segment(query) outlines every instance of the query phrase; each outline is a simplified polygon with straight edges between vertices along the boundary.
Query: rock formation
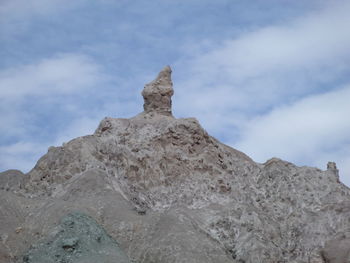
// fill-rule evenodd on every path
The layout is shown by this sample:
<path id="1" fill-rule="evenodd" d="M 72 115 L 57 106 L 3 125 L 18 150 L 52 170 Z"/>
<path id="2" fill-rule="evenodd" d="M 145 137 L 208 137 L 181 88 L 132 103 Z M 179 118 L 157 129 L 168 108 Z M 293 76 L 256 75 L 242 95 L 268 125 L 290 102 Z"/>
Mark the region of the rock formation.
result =
<path id="1" fill-rule="evenodd" d="M 217 263 L 242 262 L 248 263 L 267 262 L 307 262 L 320 263 L 350 262 L 350 189 L 338 181 L 338 171 L 334 163 L 329 163 L 326 171 L 310 167 L 299 167 L 291 163 L 275 158 L 261 164 L 255 162 L 243 153 L 221 143 L 206 132 L 194 118 L 176 119 L 171 114 L 171 97 L 173 93 L 170 67 L 165 67 L 154 81 L 146 85 L 142 93 L 144 97 L 144 112 L 130 119 L 104 118 L 94 134 L 74 139 L 60 147 L 51 147 L 27 175 L 15 170 L 0 173 L 0 219 L 0 262 L 31 262 L 29 257 L 45 258 L 44 250 L 59 254 L 55 262 L 61 262 L 61 258 L 70 259 L 71 255 L 63 253 L 66 237 L 58 232 L 67 216 L 77 214 L 85 216 L 75 218 L 77 225 L 94 225 L 94 229 L 104 229 L 109 237 L 101 247 L 96 247 L 94 255 L 89 255 L 86 243 L 74 258 L 74 263 L 98 255 L 98 262 L 111 262 L 109 255 L 115 255 L 115 262 L 125 254 L 130 262 L 145 263 L 194 263 L 213 262 Z M 79 231 L 72 231 L 68 241 L 74 247 L 79 241 Z M 100 253 L 111 248 L 112 254 Z"/>
<path id="2" fill-rule="evenodd" d="M 144 91 L 143 89 L 142 94 L 144 98 L 144 109 L 145 113 L 151 113 L 172 116 L 171 106 L 172 104 L 171 97 L 174 93 L 173 88 L 172 89 L 173 84 L 171 80 L 171 68 L 167 65 L 158 75 L 156 79 L 150 83 L 145 85 Z"/>
<path id="3" fill-rule="evenodd" d="M 23 257 L 23 261 L 27 263 L 53 263 L 58 262 L 73 263 L 77 262 L 86 263 L 92 263 L 101 262 L 101 258 L 105 262 L 116 263 L 114 262 L 126 263 L 130 262 L 125 255 L 120 249 L 114 240 L 109 237 L 105 231 L 90 217 L 79 213 L 73 213 L 64 217 L 58 227 L 52 232 L 52 236 L 38 244 L 32 245 L 28 252 Z"/>

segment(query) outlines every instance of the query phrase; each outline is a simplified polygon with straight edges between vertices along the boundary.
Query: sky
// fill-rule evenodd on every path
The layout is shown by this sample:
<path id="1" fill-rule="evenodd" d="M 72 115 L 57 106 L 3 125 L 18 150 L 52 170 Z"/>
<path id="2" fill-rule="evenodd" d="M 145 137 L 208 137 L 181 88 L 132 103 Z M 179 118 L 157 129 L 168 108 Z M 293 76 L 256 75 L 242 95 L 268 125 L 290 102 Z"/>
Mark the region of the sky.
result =
<path id="1" fill-rule="evenodd" d="M 284 0 L 138 0 L 0 0 L 0 171 L 17 168 L 27 173 L 50 146 L 59 146 L 75 137 L 92 134 L 104 116 L 129 118 L 142 111 L 143 100 L 140 94 L 145 84 L 151 81 L 166 64 L 172 66 L 174 88 L 173 113 L 176 118 L 196 117 L 209 133 L 224 143 L 244 152 L 260 164 L 275 156 L 301 166 L 313 166 L 325 170 L 328 161 L 336 161 L 342 183 L 350 186 L 350 18 L 350 0 L 310 0 L 306 1 Z"/>

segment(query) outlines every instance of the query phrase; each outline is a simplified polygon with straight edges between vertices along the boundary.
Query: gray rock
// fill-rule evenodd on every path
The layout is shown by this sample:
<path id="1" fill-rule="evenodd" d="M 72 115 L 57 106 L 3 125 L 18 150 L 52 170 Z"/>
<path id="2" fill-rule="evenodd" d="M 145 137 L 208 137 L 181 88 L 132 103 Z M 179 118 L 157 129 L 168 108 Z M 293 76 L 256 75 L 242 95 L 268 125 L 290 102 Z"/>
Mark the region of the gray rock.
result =
<path id="1" fill-rule="evenodd" d="M 337 236 L 333 239 L 326 242 L 325 246 L 322 251 L 322 255 L 326 263 L 349 263 L 350 261 L 350 235 L 349 231 L 348 233 L 342 233 Z"/>
<path id="2" fill-rule="evenodd" d="M 0 190 L 0 198 L 7 201 L 1 203 L 0 217 L 5 223 L 0 229 L 4 238 L 0 246 L 0 251 L 5 257 L 14 259 L 24 254 L 28 249 L 29 245 L 38 242 L 50 234 L 58 219 L 72 211 L 80 211 L 95 219 L 119 245 L 131 261 L 143 263 L 217 262 L 267 262 L 336 262 L 329 254 L 333 247 L 326 244 L 350 229 L 350 190 L 339 181 L 337 166 L 331 163 L 325 171 L 310 167 L 300 167 L 274 157 L 263 164 L 257 163 L 243 153 L 221 143 L 207 133 L 194 118 L 177 119 L 171 115 L 171 97 L 173 93 L 170 68 L 166 67 L 153 82 L 147 84 L 142 92 L 145 100 L 144 111 L 131 119 L 104 118 L 100 123 L 94 134 L 74 139 L 60 147 L 51 147 L 30 172 L 24 176 L 20 190 L 16 192 Z M 340 246 L 337 254 L 348 255 L 346 246 Z M 74 246 L 75 240 L 68 239 L 66 244 Z M 12 223 L 11 218 L 16 215 L 18 219 Z M 15 232 L 21 226 L 21 232 Z"/>
<path id="3" fill-rule="evenodd" d="M 20 187 L 21 189 L 24 174 L 21 171 L 17 170 L 6 170 L 8 171 L 1 172 L 0 175 L 0 190 L 13 191 L 19 191 Z"/>
<path id="4" fill-rule="evenodd" d="M 167 115 L 172 116 L 171 106 L 172 102 L 171 101 L 171 97 L 174 93 L 173 87 L 172 89 L 173 84 L 171 80 L 171 69 L 168 65 L 158 74 L 157 78 L 150 83 L 146 84 L 142 92 L 142 96 L 144 97 L 144 111 L 147 113 L 153 113 Z"/>
<path id="5" fill-rule="evenodd" d="M 59 226 L 52 230 L 51 235 L 37 244 L 33 244 L 27 253 L 25 253 L 21 262 L 28 263 L 57 263 L 90 262 L 110 263 L 115 262 L 122 263 L 126 263 L 130 262 L 114 240 L 106 233 L 104 229 L 100 226 L 90 217 L 80 213 L 72 213 L 63 218 Z"/>

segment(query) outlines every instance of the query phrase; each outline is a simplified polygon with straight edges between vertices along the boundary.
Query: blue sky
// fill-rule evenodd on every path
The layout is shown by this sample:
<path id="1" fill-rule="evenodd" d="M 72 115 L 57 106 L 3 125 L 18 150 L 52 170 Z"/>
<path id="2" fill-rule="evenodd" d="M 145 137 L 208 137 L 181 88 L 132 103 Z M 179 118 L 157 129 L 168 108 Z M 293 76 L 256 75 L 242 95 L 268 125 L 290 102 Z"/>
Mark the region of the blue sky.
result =
<path id="1" fill-rule="evenodd" d="M 51 145 L 58 146 L 72 138 L 93 133 L 102 117 L 131 117 L 142 111 L 143 102 L 140 93 L 144 85 L 153 79 L 162 67 L 169 64 L 173 69 L 174 90 L 173 109 L 175 117 L 196 117 L 211 135 L 251 156 L 256 162 L 263 162 L 272 157 L 278 157 L 301 165 L 316 166 L 324 170 L 328 161 L 336 161 L 343 182 L 350 186 L 350 46 L 350 1 L 333 1 L 317 0 L 302 1 L 282 0 L 170 0 L 143 1 L 109 0 L 0 0 L 0 7 L 0 135 L 0 170 L 15 168 L 28 172 Z"/>

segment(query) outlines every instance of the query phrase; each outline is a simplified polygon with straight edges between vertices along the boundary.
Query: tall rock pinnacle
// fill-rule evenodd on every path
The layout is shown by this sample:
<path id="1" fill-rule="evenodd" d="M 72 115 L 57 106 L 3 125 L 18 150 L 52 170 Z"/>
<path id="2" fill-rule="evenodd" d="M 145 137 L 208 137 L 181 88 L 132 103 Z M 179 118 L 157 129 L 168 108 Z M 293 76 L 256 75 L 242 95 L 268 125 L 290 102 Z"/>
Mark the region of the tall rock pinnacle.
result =
<path id="1" fill-rule="evenodd" d="M 171 96 L 175 93 L 172 87 L 173 85 L 171 78 L 171 74 L 172 70 L 171 70 L 170 66 L 166 66 L 161 70 L 156 79 L 151 82 L 146 84 L 142 92 L 142 95 L 144 99 L 144 113 L 155 113 L 172 116 L 172 112 L 171 107 L 172 103 L 171 100 Z"/>

